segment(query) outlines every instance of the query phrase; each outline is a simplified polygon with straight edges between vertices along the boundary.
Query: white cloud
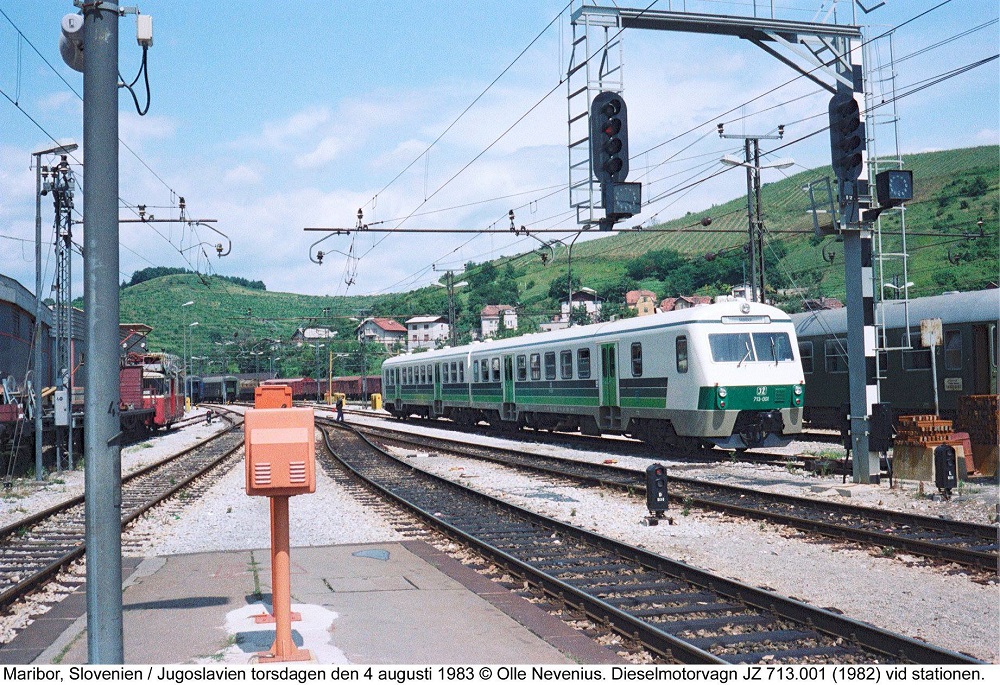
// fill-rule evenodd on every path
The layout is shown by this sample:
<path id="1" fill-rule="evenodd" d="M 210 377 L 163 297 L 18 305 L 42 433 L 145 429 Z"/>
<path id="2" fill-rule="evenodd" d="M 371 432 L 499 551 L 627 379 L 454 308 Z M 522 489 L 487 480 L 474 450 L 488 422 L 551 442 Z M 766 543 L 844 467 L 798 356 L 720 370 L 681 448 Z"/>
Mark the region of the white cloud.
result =
<path id="1" fill-rule="evenodd" d="M 262 177 L 261 165 L 241 164 L 225 171 L 223 175 L 223 182 L 226 186 L 255 185 L 260 184 Z"/>
<path id="2" fill-rule="evenodd" d="M 298 156 L 295 160 L 296 166 L 306 169 L 315 169 L 323 166 L 331 162 L 339 156 L 344 149 L 344 144 L 341 139 L 333 136 L 327 136 L 322 139 L 311 152 Z"/>

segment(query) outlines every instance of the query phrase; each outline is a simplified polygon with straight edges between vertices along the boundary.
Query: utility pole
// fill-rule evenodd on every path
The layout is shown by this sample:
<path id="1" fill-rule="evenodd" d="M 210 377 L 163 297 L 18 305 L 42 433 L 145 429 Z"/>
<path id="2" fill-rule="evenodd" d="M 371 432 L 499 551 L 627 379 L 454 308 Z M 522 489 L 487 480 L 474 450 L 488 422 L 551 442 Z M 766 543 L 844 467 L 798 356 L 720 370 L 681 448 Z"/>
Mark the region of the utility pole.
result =
<path id="1" fill-rule="evenodd" d="M 113 3 L 83 3 L 84 100 L 83 119 L 84 155 L 87 165 L 84 188 L 85 259 L 84 266 L 86 326 L 85 403 L 85 445 L 86 581 L 89 664 L 124 663 L 122 601 L 121 520 L 121 469 L 119 397 L 119 245 L 118 203 L 119 191 L 118 144 L 118 30 L 119 8 Z"/>
<path id="2" fill-rule="evenodd" d="M 779 124 L 777 135 L 763 134 L 751 136 L 724 134 L 724 126 L 721 122 L 717 127 L 720 138 L 731 139 L 743 139 L 745 156 L 742 163 L 727 157 L 722 158 L 721 162 L 733 165 L 744 166 L 747 170 L 747 201 L 748 235 L 749 240 L 747 253 L 751 274 L 750 282 L 751 290 L 751 300 L 757 302 L 765 302 L 765 277 L 763 240 L 764 228 L 760 194 L 761 190 L 760 173 L 762 168 L 781 168 L 787 164 L 783 162 L 762 167 L 760 160 L 760 151 L 759 140 L 764 139 L 776 140 L 783 138 L 784 126 Z"/>
<path id="3" fill-rule="evenodd" d="M 450 270 L 446 272 L 446 277 L 449 305 L 450 342 L 452 347 L 457 346 L 457 333 L 454 292 L 454 272 Z M 362 362 L 364 362 L 364 345 L 362 342 Z"/>
<path id="4" fill-rule="evenodd" d="M 34 338 L 34 355 L 32 377 L 32 383 L 34 391 L 34 401 L 32 409 L 35 437 L 35 481 L 41 481 L 43 476 L 43 461 L 42 454 L 43 440 L 41 391 L 44 383 L 42 352 L 44 346 L 42 342 L 42 319 L 43 303 L 42 293 L 41 236 L 42 156 L 53 154 L 67 154 L 77 149 L 77 144 L 72 142 L 33 152 L 36 175 L 36 219 L 35 264 L 36 268 L 35 289 L 36 300 Z"/>

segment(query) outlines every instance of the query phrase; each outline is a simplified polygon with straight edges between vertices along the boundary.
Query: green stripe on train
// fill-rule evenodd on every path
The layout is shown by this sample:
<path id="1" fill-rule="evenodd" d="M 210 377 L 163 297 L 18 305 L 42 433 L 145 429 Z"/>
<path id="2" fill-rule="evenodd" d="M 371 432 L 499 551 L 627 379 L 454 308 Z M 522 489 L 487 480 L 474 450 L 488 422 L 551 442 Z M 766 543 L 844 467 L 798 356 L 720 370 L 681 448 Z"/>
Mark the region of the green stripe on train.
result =
<path id="1" fill-rule="evenodd" d="M 766 410 L 802 406 L 794 404 L 793 385 L 763 385 L 759 386 L 726 386 L 725 410 L 738 410 L 757 409 Z M 718 401 L 718 387 L 700 387 L 697 409 L 702 410 L 713 410 L 719 408 Z M 804 404 L 804 394 L 798 396 Z"/>

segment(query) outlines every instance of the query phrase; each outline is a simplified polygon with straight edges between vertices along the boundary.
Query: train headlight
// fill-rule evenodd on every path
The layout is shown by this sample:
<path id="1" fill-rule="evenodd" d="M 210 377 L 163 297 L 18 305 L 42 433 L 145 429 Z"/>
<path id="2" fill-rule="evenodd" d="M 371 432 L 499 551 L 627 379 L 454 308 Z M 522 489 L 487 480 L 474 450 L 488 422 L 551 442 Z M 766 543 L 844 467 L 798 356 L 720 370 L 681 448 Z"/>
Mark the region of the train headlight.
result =
<path id="1" fill-rule="evenodd" d="M 800 385 L 795 385 L 793 389 L 793 395 L 794 393 L 793 402 L 796 406 L 801 406 L 803 398 L 803 387 Z"/>
<path id="2" fill-rule="evenodd" d="M 724 409 L 726 406 L 726 401 L 725 399 L 728 393 L 725 387 L 718 387 L 717 390 L 717 405 L 719 409 Z"/>

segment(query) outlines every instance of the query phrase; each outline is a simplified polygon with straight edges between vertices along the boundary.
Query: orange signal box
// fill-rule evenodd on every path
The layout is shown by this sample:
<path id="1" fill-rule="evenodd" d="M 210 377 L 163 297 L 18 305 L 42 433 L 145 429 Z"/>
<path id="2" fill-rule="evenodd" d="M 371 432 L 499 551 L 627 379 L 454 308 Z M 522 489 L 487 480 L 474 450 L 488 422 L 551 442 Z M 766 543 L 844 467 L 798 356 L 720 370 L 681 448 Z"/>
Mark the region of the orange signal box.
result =
<path id="1" fill-rule="evenodd" d="M 314 411 L 310 408 L 285 408 L 281 409 L 249 409 L 245 414 L 246 493 L 252 496 L 289 496 L 313 493 L 316 485 L 314 431 Z"/>
<path id="2" fill-rule="evenodd" d="M 292 388 L 286 385 L 262 385 L 255 388 L 255 400 L 254 405 L 256 409 L 288 408 L 292 408 Z"/>

